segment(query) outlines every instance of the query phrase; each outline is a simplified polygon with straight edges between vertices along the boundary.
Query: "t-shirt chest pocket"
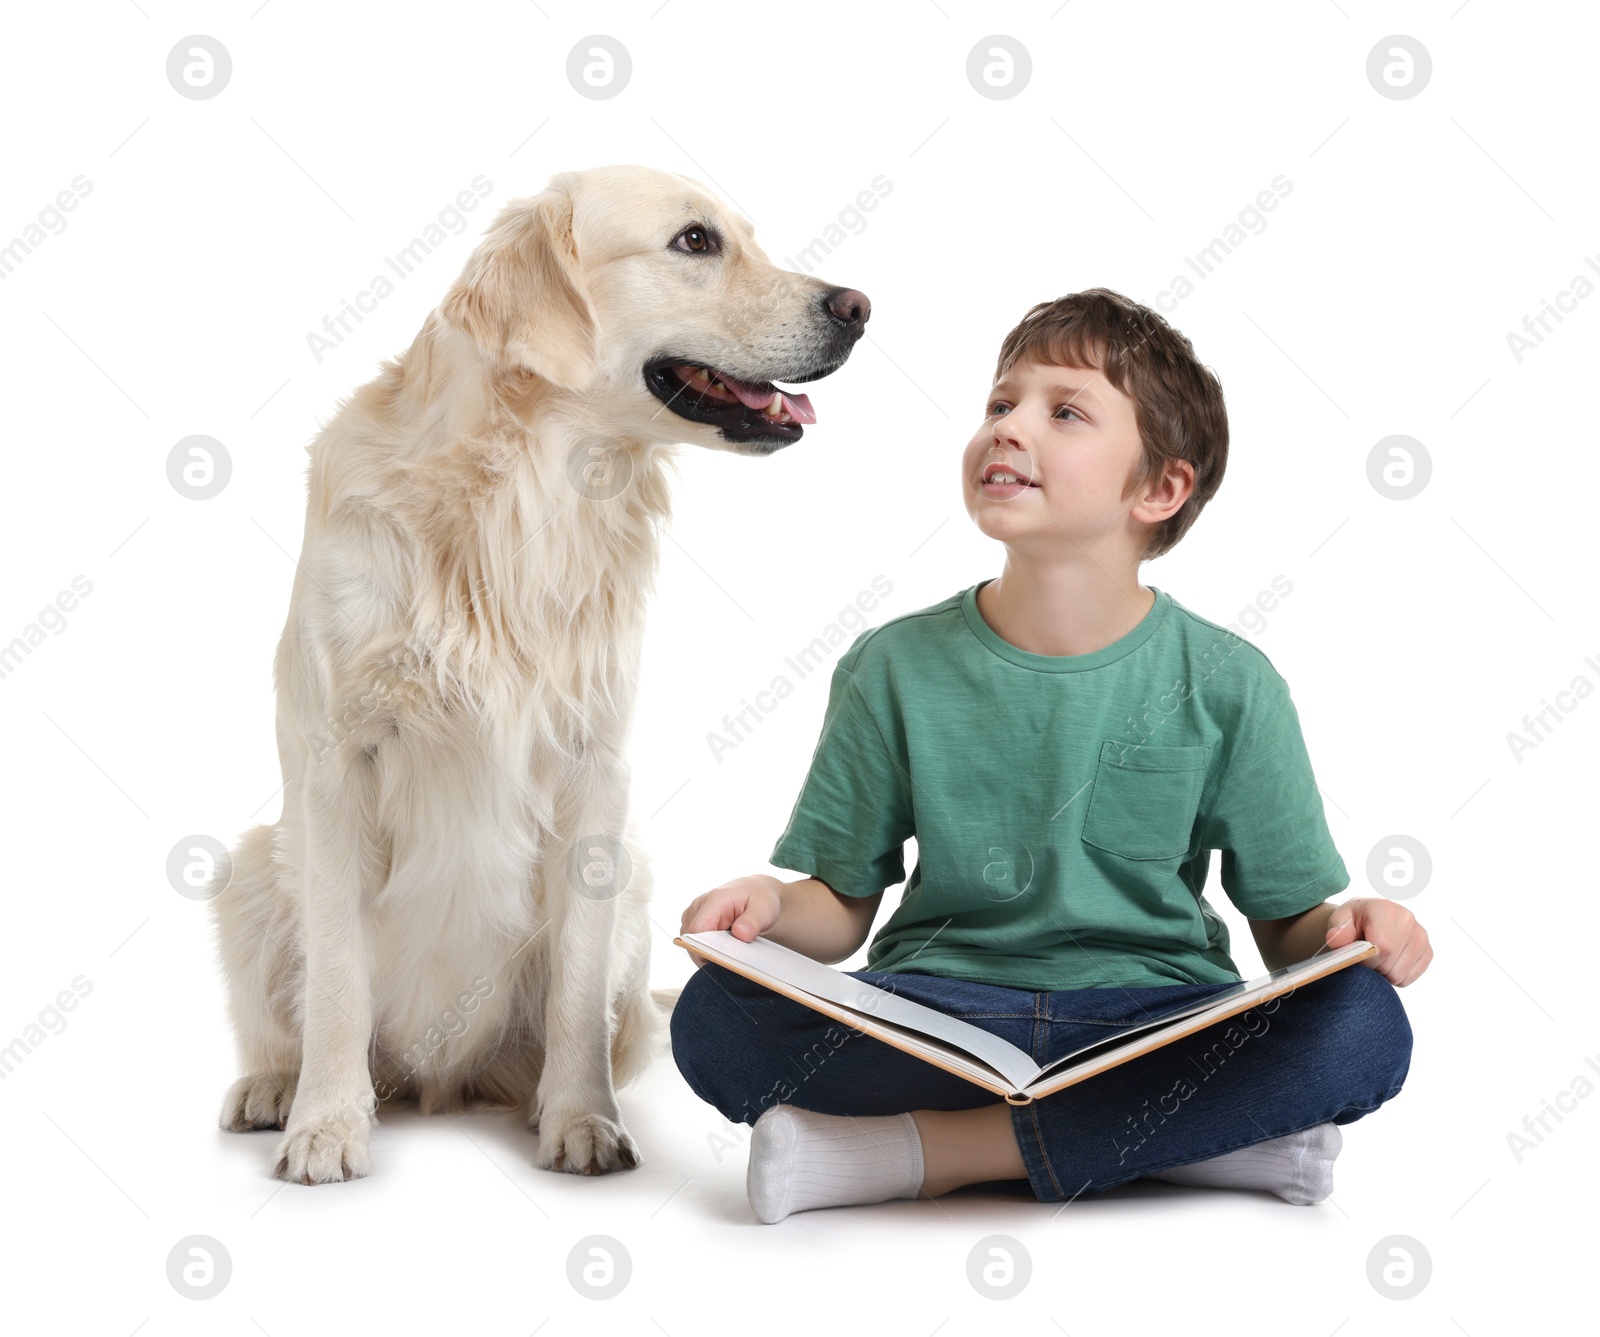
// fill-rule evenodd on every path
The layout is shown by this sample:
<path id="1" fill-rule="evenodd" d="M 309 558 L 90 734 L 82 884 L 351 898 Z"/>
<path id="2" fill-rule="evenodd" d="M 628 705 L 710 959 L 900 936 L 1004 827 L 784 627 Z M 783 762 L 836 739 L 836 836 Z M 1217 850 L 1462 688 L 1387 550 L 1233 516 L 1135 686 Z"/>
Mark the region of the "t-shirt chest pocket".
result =
<path id="1" fill-rule="evenodd" d="M 1174 858 L 1187 851 L 1209 763 L 1210 745 L 1176 746 L 1127 745 L 1107 740 L 1102 747 L 1081 837 L 1085 843 L 1129 859 L 1154 860 Z"/>

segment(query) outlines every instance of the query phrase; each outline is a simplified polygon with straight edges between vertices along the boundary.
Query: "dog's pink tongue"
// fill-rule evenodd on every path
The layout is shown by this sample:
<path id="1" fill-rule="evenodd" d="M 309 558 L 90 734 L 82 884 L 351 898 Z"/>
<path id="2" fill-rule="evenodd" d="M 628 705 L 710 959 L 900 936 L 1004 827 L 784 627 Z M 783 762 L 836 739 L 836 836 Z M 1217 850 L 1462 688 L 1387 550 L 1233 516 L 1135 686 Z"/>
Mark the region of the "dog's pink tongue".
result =
<path id="1" fill-rule="evenodd" d="M 792 395 L 787 392 L 782 392 L 785 408 L 797 422 L 804 424 L 816 423 L 816 415 L 806 394 L 800 393 Z"/>
<path id="2" fill-rule="evenodd" d="M 808 398 L 804 393 L 792 394 L 785 392 L 760 389 L 720 373 L 721 381 L 747 406 L 758 411 L 765 411 L 776 394 L 783 397 L 783 406 L 798 423 L 816 423 L 816 417 Z"/>

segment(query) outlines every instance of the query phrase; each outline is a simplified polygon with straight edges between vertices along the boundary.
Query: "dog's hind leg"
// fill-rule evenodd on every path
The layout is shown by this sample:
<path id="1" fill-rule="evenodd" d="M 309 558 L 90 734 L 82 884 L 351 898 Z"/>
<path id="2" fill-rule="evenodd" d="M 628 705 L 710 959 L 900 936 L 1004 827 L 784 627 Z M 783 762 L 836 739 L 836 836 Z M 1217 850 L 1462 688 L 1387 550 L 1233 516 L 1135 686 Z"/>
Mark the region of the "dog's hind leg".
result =
<path id="1" fill-rule="evenodd" d="M 232 1131 L 286 1127 L 296 1087 L 301 1053 L 299 1009 L 302 994 L 303 958 L 299 943 L 299 908 L 293 888 L 284 886 L 285 873 L 274 857 L 277 826 L 262 823 L 246 832 L 231 853 L 231 870 L 225 884 L 210 897 L 218 959 L 226 981 L 231 1016 L 244 1075 L 228 1088 L 219 1117 L 220 1127 Z"/>

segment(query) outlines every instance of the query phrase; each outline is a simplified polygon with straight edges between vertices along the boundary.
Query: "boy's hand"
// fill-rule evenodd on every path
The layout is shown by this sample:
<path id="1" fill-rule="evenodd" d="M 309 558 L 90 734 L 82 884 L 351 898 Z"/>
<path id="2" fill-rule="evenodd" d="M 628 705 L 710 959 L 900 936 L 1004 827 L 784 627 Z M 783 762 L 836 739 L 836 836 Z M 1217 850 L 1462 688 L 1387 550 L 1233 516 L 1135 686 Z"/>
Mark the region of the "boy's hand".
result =
<path id="1" fill-rule="evenodd" d="M 776 923 L 782 907 L 781 881 L 769 875 L 751 875 L 729 881 L 694 899 L 683 912 L 679 934 L 725 929 L 744 942 L 752 941 Z M 690 952 L 697 968 L 707 963 L 705 958 Z"/>
<path id="2" fill-rule="evenodd" d="M 1433 952 L 1426 932 L 1411 912 L 1402 905 L 1385 898 L 1356 898 L 1337 905 L 1328 921 L 1325 939 L 1327 947 L 1335 948 L 1360 939 L 1373 943 L 1380 950 L 1360 963 L 1377 970 L 1396 987 L 1403 987 L 1419 977 L 1431 961 Z"/>

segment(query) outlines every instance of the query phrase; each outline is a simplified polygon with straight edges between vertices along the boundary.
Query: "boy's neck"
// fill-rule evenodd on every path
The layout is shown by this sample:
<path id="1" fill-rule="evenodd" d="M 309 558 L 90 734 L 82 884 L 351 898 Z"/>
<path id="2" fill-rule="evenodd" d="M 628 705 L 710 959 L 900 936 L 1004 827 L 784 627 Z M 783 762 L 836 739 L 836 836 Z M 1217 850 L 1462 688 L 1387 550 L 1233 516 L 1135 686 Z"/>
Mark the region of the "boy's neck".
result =
<path id="1" fill-rule="evenodd" d="M 1153 607 L 1155 593 L 1139 584 L 1137 570 L 1110 573 L 1098 567 L 1037 566 L 1008 559 L 1002 575 L 983 585 L 977 592 L 977 606 L 986 623 L 1001 638 L 1022 651 L 1049 656 L 1085 655 L 1108 646 L 1132 631 Z"/>

